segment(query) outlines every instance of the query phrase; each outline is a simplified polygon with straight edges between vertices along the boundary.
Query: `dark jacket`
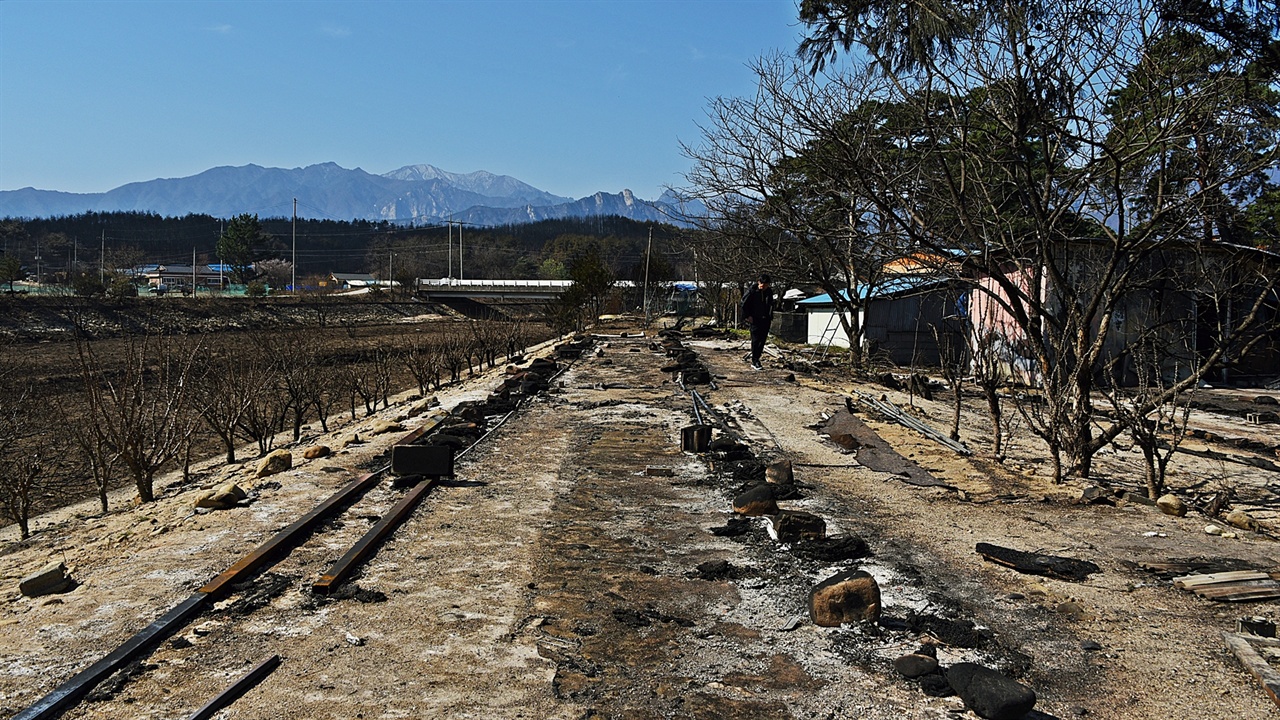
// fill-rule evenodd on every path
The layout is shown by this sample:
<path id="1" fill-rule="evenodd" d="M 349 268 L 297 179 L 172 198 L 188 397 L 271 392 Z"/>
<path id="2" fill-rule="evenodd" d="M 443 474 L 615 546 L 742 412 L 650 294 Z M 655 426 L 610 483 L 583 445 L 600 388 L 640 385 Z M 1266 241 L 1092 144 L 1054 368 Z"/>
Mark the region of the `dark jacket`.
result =
<path id="1" fill-rule="evenodd" d="M 758 285 L 753 285 L 749 291 L 744 295 L 741 306 L 743 318 L 755 326 L 768 326 L 772 321 L 774 309 L 774 300 L 772 288 L 761 290 Z"/>

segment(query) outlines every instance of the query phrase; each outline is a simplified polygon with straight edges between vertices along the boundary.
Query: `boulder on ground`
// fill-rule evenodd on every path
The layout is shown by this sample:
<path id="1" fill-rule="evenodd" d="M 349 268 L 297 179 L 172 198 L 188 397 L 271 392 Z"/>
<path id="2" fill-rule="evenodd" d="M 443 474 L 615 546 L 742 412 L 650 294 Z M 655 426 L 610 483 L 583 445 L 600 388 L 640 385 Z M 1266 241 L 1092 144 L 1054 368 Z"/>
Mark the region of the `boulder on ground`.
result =
<path id="1" fill-rule="evenodd" d="M 808 604 L 810 616 L 814 623 L 823 627 L 837 627 L 846 622 L 851 623 L 866 621 L 877 622 L 880 616 L 881 606 L 880 588 L 874 577 L 862 570 L 840 572 L 819 584 L 809 593 Z"/>
<path id="2" fill-rule="evenodd" d="M 820 540 L 825 537 L 825 521 L 820 516 L 804 511 L 780 510 L 771 519 L 773 528 L 779 542 L 784 543 L 792 543 L 802 540 Z"/>
<path id="3" fill-rule="evenodd" d="M 896 658 L 893 663 L 894 669 L 904 677 L 914 679 L 935 672 L 940 668 L 937 659 L 926 655 L 913 653 Z"/>
<path id="4" fill-rule="evenodd" d="M 1236 509 L 1226 515 L 1224 519 L 1227 524 L 1240 529 L 1256 532 L 1260 529 L 1258 521 L 1246 512 L 1242 510 Z"/>
<path id="5" fill-rule="evenodd" d="M 195 507 L 209 509 L 229 509 L 235 506 L 241 500 L 246 498 L 247 494 L 240 486 L 233 482 L 229 482 L 218 486 L 213 489 L 202 494 L 196 500 Z"/>
<path id="6" fill-rule="evenodd" d="M 369 430 L 370 434 L 377 435 L 398 432 L 406 432 L 405 426 L 398 422 L 387 420 L 378 420 L 373 423 Z"/>
<path id="7" fill-rule="evenodd" d="M 37 597 L 50 594 L 61 593 L 74 588 L 76 584 L 67 572 L 65 564 L 61 562 L 54 562 L 23 578 L 19 584 L 19 589 L 22 595 L 29 597 Z"/>
<path id="8" fill-rule="evenodd" d="M 331 454 L 331 449 L 326 445 L 319 445 L 308 448 L 303 454 L 304 459 L 312 460 L 325 457 Z"/>
<path id="9" fill-rule="evenodd" d="M 261 478 L 282 472 L 292 468 L 292 455 L 290 451 L 286 449 L 278 449 L 265 456 L 259 463 L 254 477 Z"/>
<path id="10" fill-rule="evenodd" d="M 448 433 L 438 432 L 426 437 L 422 444 L 443 446 L 451 448 L 456 451 L 461 449 L 470 443 L 462 437 Z"/>
<path id="11" fill-rule="evenodd" d="M 537 358 L 529 363 L 529 370 L 541 373 L 551 374 L 558 370 L 559 366 L 555 361 L 548 358 Z"/>
<path id="12" fill-rule="evenodd" d="M 733 501 L 733 511 L 741 515 L 756 516 L 771 515 L 778 512 L 778 508 L 772 487 L 765 485 L 756 485 L 739 494 Z"/>
<path id="13" fill-rule="evenodd" d="M 793 484 L 794 478 L 792 464 L 789 459 L 784 459 L 766 466 L 766 481 L 775 484 Z"/>
<path id="14" fill-rule="evenodd" d="M 437 397 L 433 396 L 415 403 L 407 412 L 407 418 L 413 418 L 421 415 L 440 404 Z"/>
<path id="15" fill-rule="evenodd" d="M 1184 502 L 1177 496 L 1171 493 L 1160 496 L 1156 501 L 1156 505 L 1163 513 L 1179 517 L 1185 516 L 1187 512 L 1187 508 Z"/>
<path id="16" fill-rule="evenodd" d="M 947 669 L 945 674 L 947 681 L 964 702 L 966 707 L 981 717 L 991 720 L 1014 720 L 1024 717 L 1035 705 L 1037 698 L 1033 690 L 1007 677 L 995 670 L 973 663 L 959 663 Z"/>

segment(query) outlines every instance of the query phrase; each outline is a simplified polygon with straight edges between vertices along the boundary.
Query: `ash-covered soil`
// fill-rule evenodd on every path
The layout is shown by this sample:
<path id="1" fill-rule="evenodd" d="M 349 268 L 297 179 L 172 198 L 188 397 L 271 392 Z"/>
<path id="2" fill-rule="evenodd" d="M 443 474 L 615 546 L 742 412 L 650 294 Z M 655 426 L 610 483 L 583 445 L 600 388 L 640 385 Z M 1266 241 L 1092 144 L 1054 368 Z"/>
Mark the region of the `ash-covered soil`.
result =
<path id="1" fill-rule="evenodd" d="M 1253 533 L 1233 539 L 1204 535 L 1204 518 L 1166 516 L 1145 505 L 1076 505 L 1080 487 L 1051 485 L 1031 443 L 1017 444 L 1004 466 L 982 457 L 982 413 L 966 409 L 965 437 L 980 453 L 967 459 L 867 413 L 857 416 L 899 453 L 954 489 L 909 484 L 899 475 L 869 469 L 818 432 L 824 416 L 844 409 L 849 386 L 770 367 L 753 373 L 736 339 L 691 342 L 716 377 L 717 389 L 698 387 L 715 410 L 716 437 L 741 436 L 750 452 L 736 458 L 680 452 L 680 430 L 694 421 L 691 398 L 660 369 L 669 359 L 633 331 L 601 339 L 601 352 L 574 362 L 548 394 L 529 404 L 459 463 L 456 480 L 437 489 L 356 576 L 346 599 L 315 598 L 306 589 L 402 492 L 382 484 L 308 542 L 164 643 L 129 676 L 66 714 L 74 718 L 184 717 L 266 655 L 280 654 L 282 666 L 218 717 L 229 718 L 483 717 L 488 718 L 968 718 L 957 697 L 932 697 L 892 669 L 892 660 L 930 642 L 944 666 L 969 659 L 988 664 L 1034 688 L 1040 699 L 1030 718 L 1209 719 L 1280 717 L 1273 703 L 1225 651 L 1220 636 L 1240 614 L 1276 614 L 1276 604 L 1220 605 L 1193 596 L 1134 566 L 1136 560 L 1191 556 L 1230 557 L 1275 567 L 1274 543 Z M 328 438 L 312 431 L 294 451 L 357 432 L 368 442 L 255 483 L 248 468 L 210 460 L 198 468 L 201 487 L 234 477 L 257 493 L 250 506 L 198 515 L 191 508 L 197 489 L 167 478 L 159 502 L 97 518 L 84 506 L 38 518 L 35 539 L 4 556 L 0 613 L 0 712 L 15 713 L 97 659 L 365 468 L 383 462 L 393 435 L 370 436 L 363 421 Z M 779 504 L 823 516 L 829 533 L 865 538 L 871 556 L 834 562 L 774 541 L 763 518 L 734 519 L 730 501 L 763 461 L 791 459 L 801 494 Z M 818 581 L 852 567 L 865 569 L 880 582 L 884 609 L 880 623 L 818 628 L 805 613 L 807 593 Z M 1082 583 L 1029 575 L 986 562 L 973 549 L 979 541 L 1092 561 L 1102 569 Z M 66 562 L 81 585 L 68 593 L 29 600 L 16 593 L 17 579 L 54 559 Z M 486 396 L 501 378 L 495 371 L 439 395 L 444 407 Z M 916 400 L 919 413 L 937 426 L 945 424 L 945 403 Z M 1106 472 L 1133 472 L 1128 458 L 1115 454 Z M 861 385 L 860 389 L 906 404 L 906 396 Z M 379 419 L 404 415 L 411 402 L 404 398 Z"/>
<path id="2" fill-rule="evenodd" d="M 408 301 L 355 300 L 341 297 L 289 298 L 211 298 L 145 297 L 111 300 L 48 296 L 0 296 L 0 343 L 17 347 L 25 344 L 74 340 L 77 328 L 93 339 L 135 336 L 142 334 L 198 334 L 245 330 L 260 331 L 286 327 L 352 327 L 374 324 L 392 324 L 433 312 L 432 306 Z"/>

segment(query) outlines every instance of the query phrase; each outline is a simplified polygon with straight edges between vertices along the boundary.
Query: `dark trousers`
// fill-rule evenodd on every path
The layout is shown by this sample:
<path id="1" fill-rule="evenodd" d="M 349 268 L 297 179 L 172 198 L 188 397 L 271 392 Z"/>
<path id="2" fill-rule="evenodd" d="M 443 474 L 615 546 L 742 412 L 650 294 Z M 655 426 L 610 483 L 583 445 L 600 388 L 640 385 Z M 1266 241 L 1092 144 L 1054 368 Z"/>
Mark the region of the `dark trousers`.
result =
<path id="1" fill-rule="evenodd" d="M 769 332 L 770 324 L 766 323 L 756 323 L 751 325 L 750 331 L 751 349 L 751 359 L 753 363 L 759 364 Z"/>

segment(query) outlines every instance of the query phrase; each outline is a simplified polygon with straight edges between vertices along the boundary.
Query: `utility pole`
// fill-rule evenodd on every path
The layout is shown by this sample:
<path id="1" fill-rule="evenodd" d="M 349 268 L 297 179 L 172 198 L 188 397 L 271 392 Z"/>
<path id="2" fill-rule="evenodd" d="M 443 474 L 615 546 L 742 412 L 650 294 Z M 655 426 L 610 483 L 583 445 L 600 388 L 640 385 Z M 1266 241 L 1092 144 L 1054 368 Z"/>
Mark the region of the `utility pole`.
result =
<path id="1" fill-rule="evenodd" d="M 388 251 L 389 256 L 388 261 L 388 291 L 390 294 L 392 299 L 394 299 L 394 286 L 392 265 L 393 251 Z"/>
<path id="2" fill-rule="evenodd" d="M 292 240 L 292 263 L 291 268 L 292 272 L 291 285 L 291 289 L 293 293 L 297 294 L 296 271 L 296 230 L 297 208 L 297 200 L 295 197 L 293 201 Z"/>
<path id="3" fill-rule="evenodd" d="M 100 255 L 100 283 L 105 285 L 105 228 L 102 232 Z"/>
<path id="4" fill-rule="evenodd" d="M 192 266 L 192 297 L 195 298 L 198 285 L 197 282 L 196 259 L 196 247 L 193 245 Z"/>
<path id="5" fill-rule="evenodd" d="M 447 221 L 448 241 L 448 269 L 446 275 L 447 278 L 452 278 L 452 233 L 453 221 Z"/>
<path id="6" fill-rule="evenodd" d="M 649 323 L 649 293 L 648 295 L 650 262 L 652 242 L 652 228 L 649 228 L 648 241 L 646 251 L 645 268 L 643 292 L 643 309 L 646 327 Z"/>
<path id="7" fill-rule="evenodd" d="M 225 292 L 226 288 L 223 276 L 224 264 L 220 255 L 218 256 L 219 286 L 219 293 Z M 219 246 L 220 248 L 223 235 L 223 225 L 220 219 L 219 241 L 218 244 L 215 248 L 215 251 Z"/>

